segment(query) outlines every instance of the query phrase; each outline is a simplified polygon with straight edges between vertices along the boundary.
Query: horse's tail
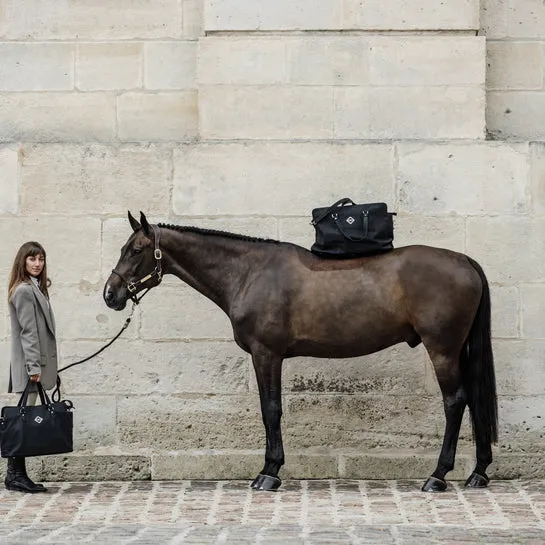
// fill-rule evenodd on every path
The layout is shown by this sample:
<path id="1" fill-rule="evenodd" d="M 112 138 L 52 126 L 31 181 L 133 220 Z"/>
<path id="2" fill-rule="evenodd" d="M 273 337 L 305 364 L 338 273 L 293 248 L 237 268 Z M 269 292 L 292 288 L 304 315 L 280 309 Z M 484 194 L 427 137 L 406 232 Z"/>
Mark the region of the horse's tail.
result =
<path id="1" fill-rule="evenodd" d="M 496 386 L 491 338 L 491 313 L 490 292 L 488 282 L 484 272 L 477 262 L 468 257 L 470 263 L 480 276 L 482 284 L 482 295 L 472 326 L 462 349 L 460 360 L 463 384 L 467 394 L 474 439 L 478 432 L 480 438 L 488 444 L 497 442 L 498 434 L 498 418 Z"/>

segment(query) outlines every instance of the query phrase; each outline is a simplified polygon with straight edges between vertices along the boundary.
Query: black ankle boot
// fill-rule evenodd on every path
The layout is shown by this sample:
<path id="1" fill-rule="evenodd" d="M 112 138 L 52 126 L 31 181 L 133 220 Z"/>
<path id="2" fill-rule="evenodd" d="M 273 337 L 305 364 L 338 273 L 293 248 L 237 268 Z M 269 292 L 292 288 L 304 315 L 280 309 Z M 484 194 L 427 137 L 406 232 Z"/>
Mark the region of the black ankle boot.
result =
<path id="1" fill-rule="evenodd" d="M 26 472 L 25 457 L 10 457 L 8 460 L 7 473 L 4 483 L 7 490 L 24 492 L 27 493 L 35 493 L 46 492 L 47 490 L 43 485 L 34 483 L 28 476 Z"/>

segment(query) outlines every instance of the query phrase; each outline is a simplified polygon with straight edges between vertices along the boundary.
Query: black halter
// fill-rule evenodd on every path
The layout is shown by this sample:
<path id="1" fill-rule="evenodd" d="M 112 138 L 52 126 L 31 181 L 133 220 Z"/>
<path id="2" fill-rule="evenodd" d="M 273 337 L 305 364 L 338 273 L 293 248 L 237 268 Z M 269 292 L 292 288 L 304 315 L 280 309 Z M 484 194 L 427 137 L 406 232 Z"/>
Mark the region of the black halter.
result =
<path id="1" fill-rule="evenodd" d="M 160 230 L 155 231 L 154 227 L 150 226 L 154 236 L 154 257 L 156 261 L 156 265 L 153 271 L 139 280 L 128 282 L 121 273 L 114 269 L 111 271 L 121 279 L 130 294 L 129 298 L 137 305 L 143 297 L 152 288 L 148 288 L 140 297 L 137 297 L 137 292 L 140 286 L 156 276 L 159 284 L 162 279 L 162 266 L 161 261 L 162 257 L 162 253 L 159 247 Z"/>

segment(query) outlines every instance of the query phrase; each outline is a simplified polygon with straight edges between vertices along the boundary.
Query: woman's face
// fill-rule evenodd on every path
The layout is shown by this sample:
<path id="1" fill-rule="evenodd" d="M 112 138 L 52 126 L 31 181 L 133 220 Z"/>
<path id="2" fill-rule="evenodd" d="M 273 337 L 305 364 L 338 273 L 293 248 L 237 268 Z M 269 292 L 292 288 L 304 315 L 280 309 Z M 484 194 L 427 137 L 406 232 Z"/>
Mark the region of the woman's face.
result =
<path id="1" fill-rule="evenodd" d="M 35 256 L 28 256 L 26 259 L 26 271 L 30 276 L 37 277 L 40 275 L 44 267 L 45 262 L 45 258 L 42 254 L 38 254 Z"/>

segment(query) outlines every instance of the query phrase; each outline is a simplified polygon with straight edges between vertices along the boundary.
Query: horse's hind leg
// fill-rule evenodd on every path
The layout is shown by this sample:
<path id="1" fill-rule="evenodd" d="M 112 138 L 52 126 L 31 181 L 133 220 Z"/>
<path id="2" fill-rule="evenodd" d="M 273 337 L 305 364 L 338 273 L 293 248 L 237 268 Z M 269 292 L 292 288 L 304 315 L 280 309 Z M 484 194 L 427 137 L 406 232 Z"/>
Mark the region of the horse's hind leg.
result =
<path id="1" fill-rule="evenodd" d="M 446 491 L 447 485 L 445 479 L 445 475 L 454 468 L 455 456 L 462 419 L 467 402 L 467 397 L 462 382 L 459 361 L 459 356 L 436 354 L 430 354 L 436 373 L 443 398 L 446 423 L 443 442 L 437 466 L 435 470 L 423 486 L 422 490 L 428 492 Z"/>
<path id="2" fill-rule="evenodd" d="M 264 349 L 258 349 L 251 352 L 258 385 L 261 405 L 262 416 L 266 434 L 265 464 L 261 472 L 252 483 L 251 487 L 257 490 L 276 490 L 282 483 L 277 474 L 284 463 L 284 454 L 281 430 L 282 405 L 281 392 L 281 378 L 282 358 Z"/>

